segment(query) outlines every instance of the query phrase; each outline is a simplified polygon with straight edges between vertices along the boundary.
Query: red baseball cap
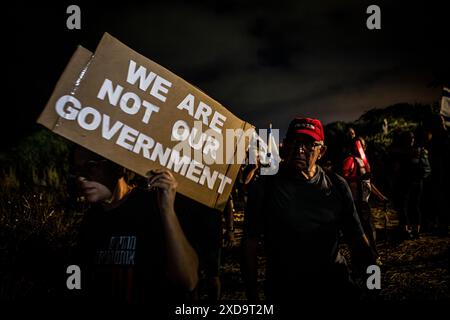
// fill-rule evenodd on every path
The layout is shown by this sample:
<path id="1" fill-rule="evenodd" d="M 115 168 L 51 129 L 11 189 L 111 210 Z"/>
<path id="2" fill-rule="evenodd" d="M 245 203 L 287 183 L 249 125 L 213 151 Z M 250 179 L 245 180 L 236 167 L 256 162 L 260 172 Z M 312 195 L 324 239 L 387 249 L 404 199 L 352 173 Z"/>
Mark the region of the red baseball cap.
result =
<path id="1" fill-rule="evenodd" d="M 296 117 L 298 118 L 293 119 L 289 125 L 287 133 L 286 138 L 290 139 L 302 134 L 307 135 L 314 139 L 316 141 L 324 141 L 324 133 L 322 123 L 317 119 Z"/>

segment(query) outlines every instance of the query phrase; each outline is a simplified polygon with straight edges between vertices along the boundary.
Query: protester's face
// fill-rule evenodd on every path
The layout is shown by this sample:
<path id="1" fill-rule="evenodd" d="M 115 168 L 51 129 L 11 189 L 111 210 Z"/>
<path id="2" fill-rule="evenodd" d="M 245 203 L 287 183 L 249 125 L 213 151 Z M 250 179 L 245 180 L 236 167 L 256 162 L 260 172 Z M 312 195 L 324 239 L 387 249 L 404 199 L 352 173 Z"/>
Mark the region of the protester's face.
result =
<path id="1" fill-rule="evenodd" d="M 349 128 L 347 133 L 350 139 L 354 139 L 356 136 L 356 134 L 353 128 Z"/>
<path id="2" fill-rule="evenodd" d="M 286 162 L 289 167 L 298 171 L 307 171 L 314 167 L 317 160 L 324 154 L 326 149 L 322 142 L 316 141 L 310 137 L 306 135 L 301 135 L 293 139 L 285 140 L 284 145 L 286 149 L 287 159 L 286 157 Z"/>
<path id="3" fill-rule="evenodd" d="M 118 166 L 111 162 L 85 149 L 79 148 L 75 150 L 74 157 L 74 161 L 75 173 L 77 177 L 77 181 L 80 188 L 87 201 L 92 203 L 104 201 L 110 199 L 118 179 L 120 176 L 120 170 Z"/>

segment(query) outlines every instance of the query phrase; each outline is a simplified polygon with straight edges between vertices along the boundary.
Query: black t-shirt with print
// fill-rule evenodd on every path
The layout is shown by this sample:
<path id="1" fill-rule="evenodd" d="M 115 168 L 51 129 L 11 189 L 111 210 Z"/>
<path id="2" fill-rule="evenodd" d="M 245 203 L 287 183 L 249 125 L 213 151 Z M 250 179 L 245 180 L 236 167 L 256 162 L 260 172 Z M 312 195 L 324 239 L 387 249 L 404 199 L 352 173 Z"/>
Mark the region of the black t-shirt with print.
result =
<path id="1" fill-rule="evenodd" d="M 83 289 L 89 301 L 103 300 L 133 303 L 169 300 L 177 296 L 170 286 L 165 271 L 165 254 L 164 237 L 160 213 L 156 202 L 155 193 L 141 190 L 135 188 L 120 205 L 112 210 L 106 211 L 99 206 L 92 207 L 85 215 L 80 232 L 80 251 L 82 263 L 82 269 Z"/>
<path id="2" fill-rule="evenodd" d="M 363 234 L 360 222 L 356 212 L 349 187 L 343 178 L 333 173 L 327 174 L 317 165 L 317 174 L 309 181 L 291 176 L 282 167 L 276 176 L 263 176 L 251 189 L 245 219 L 246 234 L 253 237 L 263 234 L 267 259 L 267 282 L 270 290 L 274 290 L 277 295 L 279 290 L 289 294 L 303 288 L 330 284 L 330 277 L 334 278 L 338 277 L 339 270 L 342 266 L 335 261 L 340 259 L 338 252 L 339 239 L 342 233 L 348 237 L 359 236 Z M 341 277 L 346 277 L 344 271 Z"/>

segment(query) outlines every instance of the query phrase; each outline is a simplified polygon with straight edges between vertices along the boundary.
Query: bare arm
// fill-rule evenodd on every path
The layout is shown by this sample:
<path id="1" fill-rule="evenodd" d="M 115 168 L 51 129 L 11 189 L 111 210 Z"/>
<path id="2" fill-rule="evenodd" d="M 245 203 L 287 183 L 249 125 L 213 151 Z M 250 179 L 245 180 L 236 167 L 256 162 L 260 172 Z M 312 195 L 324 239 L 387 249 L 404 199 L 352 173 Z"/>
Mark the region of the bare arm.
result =
<path id="1" fill-rule="evenodd" d="M 376 186 L 372 183 L 371 184 L 371 190 L 373 194 L 375 194 L 380 201 L 387 201 L 388 199 L 387 197 L 382 194 Z"/>
<path id="2" fill-rule="evenodd" d="M 151 173 L 155 174 L 148 181 L 149 187 L 154 187 L 158 189 L 158 205 L 161 211 L 161 214 L 165 237 L 167 257 L 167 265 L 169 278 L 175 283 L 190 291 L 196 287 L 198 280 L 198 259 L 197 255 L 185 236 L 174 209 L 174 203 L 176 192 L 177 182 L 171 173 L 167 170 L 156 170 Z"/>
<path id="3" fill-rule="evenodd" d="M 246 185 L 250 183 L 254 177 L 254 176 L 256 173 L 259 166 L 259 163 L 257 164 L 250 165 L 250 167 L 249 171 L 245 173 L 245 179 L 244 184 Z"/>
<path id="4" fill-rule="evenodd" d="M 371 264 L 375 264 L 376 255 L 371 248 L 367 237 L 364 233 L 354 203 L 348 184 L 344 180 L 342 186 L 342 195 L 344 195 L 344 201 L 343 230 L 351 251 L 352 261 L 360 272 L 365 272 L 366 267 Z"/>

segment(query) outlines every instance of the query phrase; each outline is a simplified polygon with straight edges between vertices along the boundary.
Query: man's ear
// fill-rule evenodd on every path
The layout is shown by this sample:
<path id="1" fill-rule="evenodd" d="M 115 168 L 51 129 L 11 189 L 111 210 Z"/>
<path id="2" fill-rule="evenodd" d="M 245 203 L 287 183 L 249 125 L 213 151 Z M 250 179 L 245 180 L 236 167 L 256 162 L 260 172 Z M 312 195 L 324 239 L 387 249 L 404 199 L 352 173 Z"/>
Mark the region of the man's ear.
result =
<path id="1" fill-rule="evenodd" d="M 321 159 L 325 154 L 327 150 L 327 146 L 326 145 L 322 145 L 324 146 L 321 146 L 320 153 L 318 159 Z"/>

